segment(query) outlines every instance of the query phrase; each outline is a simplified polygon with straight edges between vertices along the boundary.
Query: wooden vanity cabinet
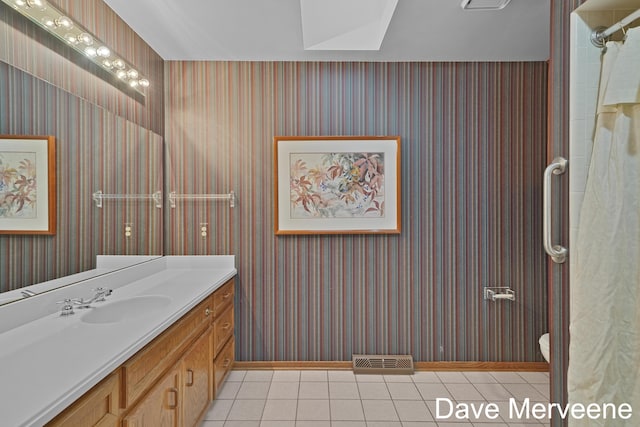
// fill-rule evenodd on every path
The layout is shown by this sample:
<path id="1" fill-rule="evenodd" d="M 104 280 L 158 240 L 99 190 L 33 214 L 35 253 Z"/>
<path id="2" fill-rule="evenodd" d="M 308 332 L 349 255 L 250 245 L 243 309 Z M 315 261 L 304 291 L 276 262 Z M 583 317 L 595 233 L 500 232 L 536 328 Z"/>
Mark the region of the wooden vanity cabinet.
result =
<path id="1" fill-rule="evenodd" d="M 209 351 L 210 333 L 204 333 L 198 340 L 190 350 L 186 353 L 181 362 L 182 384 L 182 418 L 184 426 L 195 426 L 200 419 L 213 397 L 210 393 L 209 386 L 209 379 L 211 375 L 211 370 L 209 364 L 209 359 L 210 355 Z"/>
<path id="2" fill-rule="evenodd" d="M 85 426 L 110 427 L 114 427 L 119 425 L 120 406 L 120 373 L 119 370 L 109 376 L 93 388 L 81 398 L 46 425 L 52 427 Z"/>
<path id="3" fill-rule="evenodd" d="M 128 360 L 112 374 L 88 392 L 46 426 L 101 427 L 196 427 L 228 372 L 232 368 L 234 359 L 233 314 L 234 281 L 231 279 Z"/>
<path id="4" fill-rule="evenodd" d="M 148 391 L 144 397 L 124 418 L 122 422 L 122 427 L 177 427 L 181 426 L 180 419 L 179 405 L 180 401 L 180 369 L 174 368 L 162 377 L 162 379 Z"/>

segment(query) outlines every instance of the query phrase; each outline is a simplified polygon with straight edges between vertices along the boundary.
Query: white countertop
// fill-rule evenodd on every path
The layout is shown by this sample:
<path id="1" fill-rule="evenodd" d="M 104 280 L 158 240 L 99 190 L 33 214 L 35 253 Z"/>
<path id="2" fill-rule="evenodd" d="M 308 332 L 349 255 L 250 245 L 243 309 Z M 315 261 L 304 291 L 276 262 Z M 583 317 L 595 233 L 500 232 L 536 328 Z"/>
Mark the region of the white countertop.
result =
<path id="1" fill-rule="evenodd" d="M 4 321 L 3 316 L 10 316 L 20 310 L 39 309 L 44 303 L 37 299 L 47 299 L 47 308 L 53 303 L 53 313 L 49 310 L 40 317 L 26 319 L 26 323 L 0 333 L 0 415 L 3 426 L 42 426 L 89 390 L 210 294 L 236 274 L 233 256 L 169 256 L 124 269 L 0 308 L 0 324 Z M 76 310 L 76 315 L 61 317 L 54 301 L 70 297 L 89 297 L 91 288 L 102 286 L 115 289 L 105 302 L 92 304 L 98 307 L 140 295 L 161 295 L 171 299 L 166 307 L 132 319 L 126 319 L 115 323 L 91 324 L 81 321 L 82 315 L 92 309 Z"/>

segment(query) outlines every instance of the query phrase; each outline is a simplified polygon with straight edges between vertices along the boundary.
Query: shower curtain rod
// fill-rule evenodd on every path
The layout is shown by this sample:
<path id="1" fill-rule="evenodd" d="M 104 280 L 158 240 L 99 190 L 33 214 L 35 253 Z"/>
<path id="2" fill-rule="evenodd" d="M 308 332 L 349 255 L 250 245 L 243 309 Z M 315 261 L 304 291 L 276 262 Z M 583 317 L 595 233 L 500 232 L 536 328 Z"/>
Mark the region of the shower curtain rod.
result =
<path id="1" fill-rule="evenodd" d="M 591 42 L 597 47 L 601 48 L 605 46 L 605 42 L 606 38 L 618 31 L 622 29 L 634 21 L 640 18 L 640 8 L 617 23 L 609 27 L 610 28 L 599 27 L 594 30 L 591 35 Z"/>

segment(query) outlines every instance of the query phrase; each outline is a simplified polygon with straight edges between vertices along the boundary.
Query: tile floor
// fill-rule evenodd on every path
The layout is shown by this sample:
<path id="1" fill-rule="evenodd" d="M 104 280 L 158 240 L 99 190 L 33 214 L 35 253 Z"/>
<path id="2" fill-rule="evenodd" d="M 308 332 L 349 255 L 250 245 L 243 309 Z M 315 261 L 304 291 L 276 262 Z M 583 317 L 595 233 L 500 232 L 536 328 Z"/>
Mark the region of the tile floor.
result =
<path id="1" fill-rule="evenodd" d="M 524 372 L 417 372 L 413 375 L 355 375 L 350 371 L 245 371 L 237 370 L 230 373 L 220 393 L 209 409 L 200 427 L 437 427 L 458 427 L 531 426 L 549 425 L 549 420 L 527 419 L 514 413 L 510 419 L 510 405 L 520 411 L 525 398 L 529 398 L 531 407 L 536 402 L 548 403 L 549 377 L 547 373 Z M 472 412 L 483 404 L 496 404 L 497 411 L 475 417 Z M 442 399 L 440 405 L 441 419 L 436 419 L 436 398 L 446 398 L 453 402 L 452 414 L 446 418 L 451 407 Z M 456 416 L 456 402 L 467 405 L 469 417 Z"/>

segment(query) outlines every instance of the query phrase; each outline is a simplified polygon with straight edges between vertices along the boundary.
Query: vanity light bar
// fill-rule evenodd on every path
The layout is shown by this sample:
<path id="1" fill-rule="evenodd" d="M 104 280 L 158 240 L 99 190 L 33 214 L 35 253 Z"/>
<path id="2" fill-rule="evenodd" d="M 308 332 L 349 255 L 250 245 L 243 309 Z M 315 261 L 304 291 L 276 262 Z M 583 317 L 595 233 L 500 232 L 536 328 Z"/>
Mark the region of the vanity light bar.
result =
<path id="1" fill-rule="evenodd" d="M 86 29 L 74 22 L 61 11 L 44 0 L 0 0 L 13 8 L 58 38 L 65 42 L 74 49 L 87 57 L 92 61 L 138 92 L 144 94 L 143 90 L 151 85 L 149 80 L 141 74 L 130 64 L 120 57 L 114 54 L 113 50 L 100 41 L 97 37 L 90 33 Z"/>

